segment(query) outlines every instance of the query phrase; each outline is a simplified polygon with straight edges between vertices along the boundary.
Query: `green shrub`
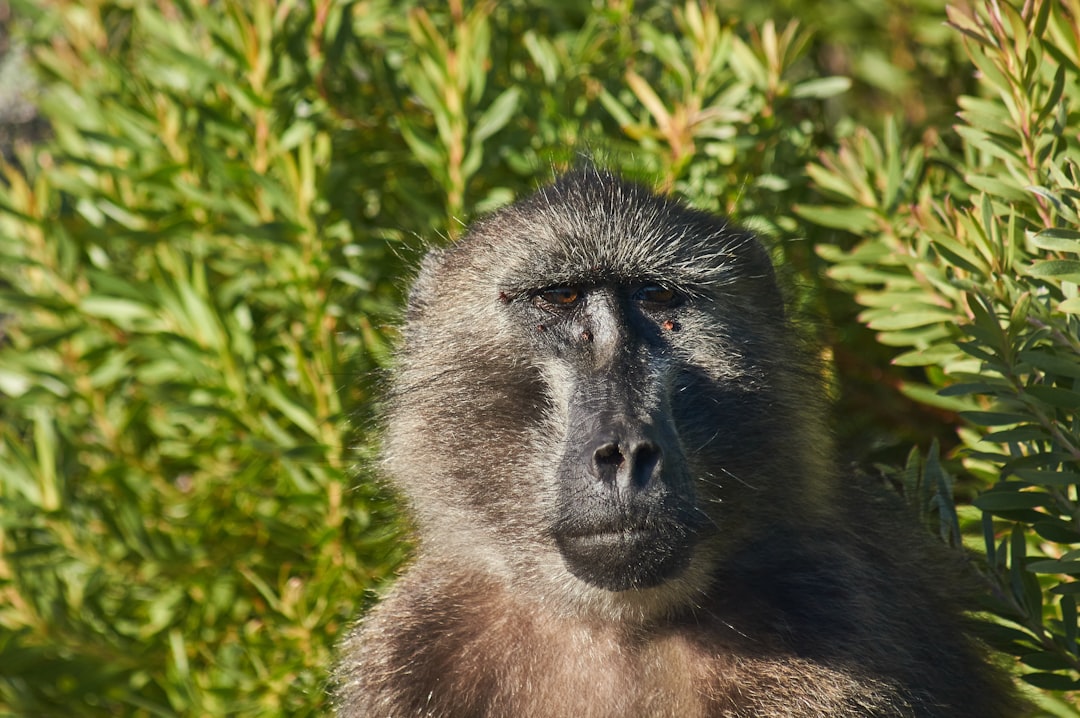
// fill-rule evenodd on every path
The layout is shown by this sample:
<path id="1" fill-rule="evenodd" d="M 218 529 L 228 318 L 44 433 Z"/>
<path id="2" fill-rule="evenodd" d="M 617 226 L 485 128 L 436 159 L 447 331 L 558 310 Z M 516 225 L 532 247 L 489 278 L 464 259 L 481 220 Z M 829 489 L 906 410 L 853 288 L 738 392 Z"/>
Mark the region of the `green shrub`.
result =
<path id="1" fill-rule="evenodd" d="M 351 0 L 311 3 L 112 0 L 16 1 L 19 32 L 40 82 L 39 108 L 51 127 L 51 140 L 15 147 L 17 162 L 0 168 L 0 712 L 38 715 L 138 715 L 323 714 L 333 644 L 407 552 L 399 522 L 376 481 L 377 397 L 407 276 L 423 242 L 451 241 L 469 219 L 528 190 L 584 151 L 775 237 L 777 255 L 792 272 L 800 310 L 830 318 L 821 330 L 843 370 L 836 370 L 843 442 L 865 457 L 868 431 L 895 456 L 955 423 L 955 416 L 921 404 L 996 415 L 995 434 L 963 428 L 965 479 L 1002 483 L 978 500 L 997 517 L 989 568 L 998 614 L 1017 624 L 997 637 L 1040 675 L 1031 682 L 1058 690 L 1075 680 L 1076 626 L 1068 546 L 1077 527 L 1075 473 L 1076 247 L 1076 12 L 1036 1 L 1023 19 L 1003 6 L 1009 29 L 953 14 L 954 32 L 943 29 L 940 5 L 834 1 L 805 8 L 787 0 L 755 5 L 760 21 L 746 26 L 706 3 L 556 5 L 519 0 L 468 4 Z M 883 109 L 904 110 L 913 137 L 951 110 L 953 89 L 984 95 L 963 101 L 967 125 L 910 147 L 895 124 L 877 128 Z M 950 476 L 935 456 L 913 459 L 905 477 L 949 492 Z M 851 328 L 852 295 L 868 307 L 862 318 L 879 335 Z M 981 81 L 961 73 L 964 36 Z M 908 348 L 896 367 L 880 366 L 898 345 Z M 923 379 L 906 386 L 907 400 L 890 385 L 905 376 Z M 952 534 L 951 502 L 936 501 Z M 920 82 L 933 78 L 945 89 L 928 94 Z"/>
<path id="2" fill-rule="evenodd" d="M 0 362 L 0 549 L 0 703 L 22 715 L 69 715 L 72 705 L 92 714 L 218 715 L 234 713 L 312 713 L 321 704 L 332 639 L 352 620 L 366 590 L 386 575 L 403 553 L 384 497 L 354 473 L 369 477 L 371 372 L 386 351 L 381 325 L 393 312 L 400 261 L 368 224 L 362 197 L 380 178 L 361 174 L 314 79 L 328 30 L 305 12 L 277 14 L 267 2 L 208 10 L 200 2 L 173 6 L 61 3 L 41 12 L 32 56 L 44 75 L 40 104 L 56 135 L 51 143 L 21 152 L 26 173 L 7 167 L 0 205 L 0 309 L 5 315 Z"/>
<path id="3" fill-rule="evenodd" d="M 973 501 L 980 512 L 965 512 L 985 539 L 986 565 L 979 567 L 990 589 L 988 607 L 1000 621 L 988 635 L 999 648 L 1020 658 L 1028 684 L 1058 692 L 1080 689 L 1076 575 L 1080 574 L 1080 301 L 1080 135 L 1080 8 L 1047 1 L 1025 4 L 1023 13 L 1004 3 L 986 5 L 975 14 L 953 9 L 949 19 L 978 72 L 978 94 L 959 98 L 959 122 L 946 140 L 929 135 L 920 145 L 905 145 L 894 122 L 879 137 L 861 130 L 810 169 L 811 176 L 830 202 L 797 210 L 806 219 L 865 237 L 847 249 L 820 244 L 818 251 L 833 264 L 830 276 L 852 293 L 865 310 L 858 317 L 886 345 L 904 350 L 893 361 L 897 366 L 926 367 L 925 382 L 907 384 L 904 391 L 915 400 L 959 414 L 962 469 L 991 488 Z M 945 531 L 959 538 L 959 529 L 946 519 Z"/>

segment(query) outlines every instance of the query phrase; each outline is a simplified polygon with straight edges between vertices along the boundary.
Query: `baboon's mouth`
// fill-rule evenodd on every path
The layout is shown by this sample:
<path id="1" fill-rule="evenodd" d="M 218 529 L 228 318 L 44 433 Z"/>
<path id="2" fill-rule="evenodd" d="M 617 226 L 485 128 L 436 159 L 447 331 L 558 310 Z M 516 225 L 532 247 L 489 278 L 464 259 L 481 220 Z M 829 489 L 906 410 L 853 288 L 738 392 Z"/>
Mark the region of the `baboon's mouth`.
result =
<path id="1" fill-rule="evenodd" d="M 573 530 L 555 533 L 554 538 L 568 569 L 577 577 L 590 584 L 612 591 L 623 591 L 656 586 L 681 571 L 688 561 L 695 541 L 694 535 L 683 526 L 661 522 L 656 524 L 632 524 L 625 526 L 602 525 L 589 527 L 575 526 Z"/>
<path id="2" fill-rule="evenodd" d="M 649 541 L 670 542 L 673 538 L 696 532 L 697 528 L 693 512 L 680 505 L 657 506 L 651 510 L 637 508 L 588 513 L 566 512 L 557 518 L 550 527 L 551 535 L 558 541 L 611 542 L 632 542 Z"/>

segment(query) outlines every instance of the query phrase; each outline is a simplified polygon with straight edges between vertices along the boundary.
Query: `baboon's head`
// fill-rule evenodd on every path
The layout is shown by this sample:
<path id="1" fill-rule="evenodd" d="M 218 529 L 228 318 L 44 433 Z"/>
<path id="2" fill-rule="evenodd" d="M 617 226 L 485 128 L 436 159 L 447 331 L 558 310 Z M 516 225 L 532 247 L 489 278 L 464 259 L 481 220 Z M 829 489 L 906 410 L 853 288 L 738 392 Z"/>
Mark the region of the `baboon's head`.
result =
<path id="1" fill-rule="evenodd" d="M 801 477 L 822 475 L 814 446 L 819 419 L 812 382 L 788 334 L 783 306 L 767 254 L 751 235 L 712 215 L 692 210 L 598 170 L 566 175 L 554 185 L 475 224 L 459 243 L 426 259 L 411 296 L 388 430 L 387 469 L 413 504 L 420 530 L 422 556 L 479 566 L 528 587 L 530 595 L 610 612 L 643 614 L 672 607 L 705 589 L 726 550 L 780 516 L 813 511 L 821 493 Z"/>

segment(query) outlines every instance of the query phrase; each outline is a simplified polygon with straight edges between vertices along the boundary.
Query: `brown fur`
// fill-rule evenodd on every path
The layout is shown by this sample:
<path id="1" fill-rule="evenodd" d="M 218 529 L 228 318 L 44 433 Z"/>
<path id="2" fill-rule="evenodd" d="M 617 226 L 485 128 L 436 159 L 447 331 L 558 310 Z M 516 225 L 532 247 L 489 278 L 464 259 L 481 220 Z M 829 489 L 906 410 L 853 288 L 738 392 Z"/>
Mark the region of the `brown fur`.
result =
<path id="1" fill-rule="evenodd" d="M 992 669 L 965 634 L 964 619 L 950 588 L 959 572 L 891 500 L 834 471 L 815 369 L 795 347 L 765 253 L 751 236 L 713 216 L 697 213 L 599 171 L 581 171 L 474 226 L 458 245 L 428 258 L 414 287 L 387 428 L 386 471 L 410 502 L 418 527 L 418 556 L 386 597 L 345 641 L 335 681 L 340 717 L 458 717 L 951 716 L 1018 716 L 1009 680 Z M 543 291 L 555 287 L 582 295 L 570 309 L 551 308 Z"/>

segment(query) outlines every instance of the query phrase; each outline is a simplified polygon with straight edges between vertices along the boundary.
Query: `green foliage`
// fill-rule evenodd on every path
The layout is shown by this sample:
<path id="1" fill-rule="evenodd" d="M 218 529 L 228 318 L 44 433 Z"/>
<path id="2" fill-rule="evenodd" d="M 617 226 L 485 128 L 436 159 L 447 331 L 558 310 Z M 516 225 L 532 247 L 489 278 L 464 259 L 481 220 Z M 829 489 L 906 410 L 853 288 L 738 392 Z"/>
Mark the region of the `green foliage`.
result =
<path id="1" fill-rule="evenodd" d="M 920 145 L 905 145 L 895 122 L 879 137 L 860 131 L 808 170 L 828 201 L 799 207 L 798 214 L 816 223 L 866 236 L 848 249 L 822 245 L 817 250 L 833 264 L 830 274 L 866 307 L 858 317 L 884 344 L 904 350 L 893 359 L 897 365 L 927 368 L 924 383 L 907 383 L 904 391 L 917 401 L 960 413 L 963 468 L 992 487 L 973 501 L 981 511 L 987 561 L 982 571 L 996 598 L 988 607 L 1003 623 L 990 637 L 1025 665 L 1024 680 L 1037 687 L 1060 691 L 1080 689 L 1080 671 L 1075 576 L 1080 574 L 1080 368 L 1080 217 L 1080 6 L 1049 2 L 1026 3 L 1022 12 L 1006 4 L 990 4 L 973 14 L 950 9 L 950 21 L 978 72 L 978 95 L 961 97 L 956 144 L 928 136 Z"/>
<path id="2" fill-rule="evenodd" d="M 275 14 L 271 2 L 213 10 L 196 3 L 171 7 L 172 17 L 151 5 L 65 5 L 44 23 L 34 57 L 46 79 L 40 104 L 53 124 L 55 141 L 23 155 L 26 174 L 6 167 L 0 219 L 0 310 L 5 316 L 0 362 L 0 546 L 1 704 L 22 715 L 65 715 L 72 705 L 94 714 L 223 715 L 239 712 L 311 713 L 321 704 L 332 638 L 352 620 L 362 595 L 398 562 L 401 552 L 385 499 L 367 482 L 355 488 L 355 463 L 371 453 L 362 429 L 370 422 L 370 374 L 386 350 L 378 325 L 389 315 L 398 293 L 387 284 L 400 264 L 344 196 L 362 192 L 376 177 L 357 179 L 314 81 L 328 30 L 304 13 Z"/>
<path id="3" fill-rule="evenodd" d="M 359 0 L 275 1 L 19 0 L 20 35 L 42 85 L 38 105 L 54 133 L 49 141 L 15 147 L 16 164 L 0 169 L 0 712 L 38 715 L 138 715 L 323 714 L 333 644 L 405 554 L 399 524 L 376 480 L 378 386 L 406 278 L 422 243 L 457 237 L 467 220 L 524 193 L 585 153 L 781 239 L 775 252 L 794 276 L 799 309 L 823 315 L 841 408 L 841 440 L 859 446 L 868 428 L 898 451 L 958 423 L 956 410 L 984 431 L 965 424 L 963 492 L 976 480 L 998 485 L 977 500 L 989 517 L 987 578 L 996 592 L 1000 646 L 1022 658 L 1035 684 L 1056 691 L 1077 680 L 1075 573 L 1078 366 L 1077 89 L 1076 7 L 1034 1 L 1023 16 L 1005 5 L 970 18 L 929 1 L 899 5 L 880 0 L 753 4 L 750 25 L 710 3 L 570 3 Z M 983 527 L 976 508 L 952 509 L 948 436 L 942 451 L 911 455 L 900 482 L 937 511 L 934 528 L 954 544 Z M 950 116 L 960 91 L 963 122 L 954 133 L 917 123 Z M 850 327 L 854 295 L 876 336 Z M 878 118 L 888 108 L 903 113 L 911 129 Z"/>

